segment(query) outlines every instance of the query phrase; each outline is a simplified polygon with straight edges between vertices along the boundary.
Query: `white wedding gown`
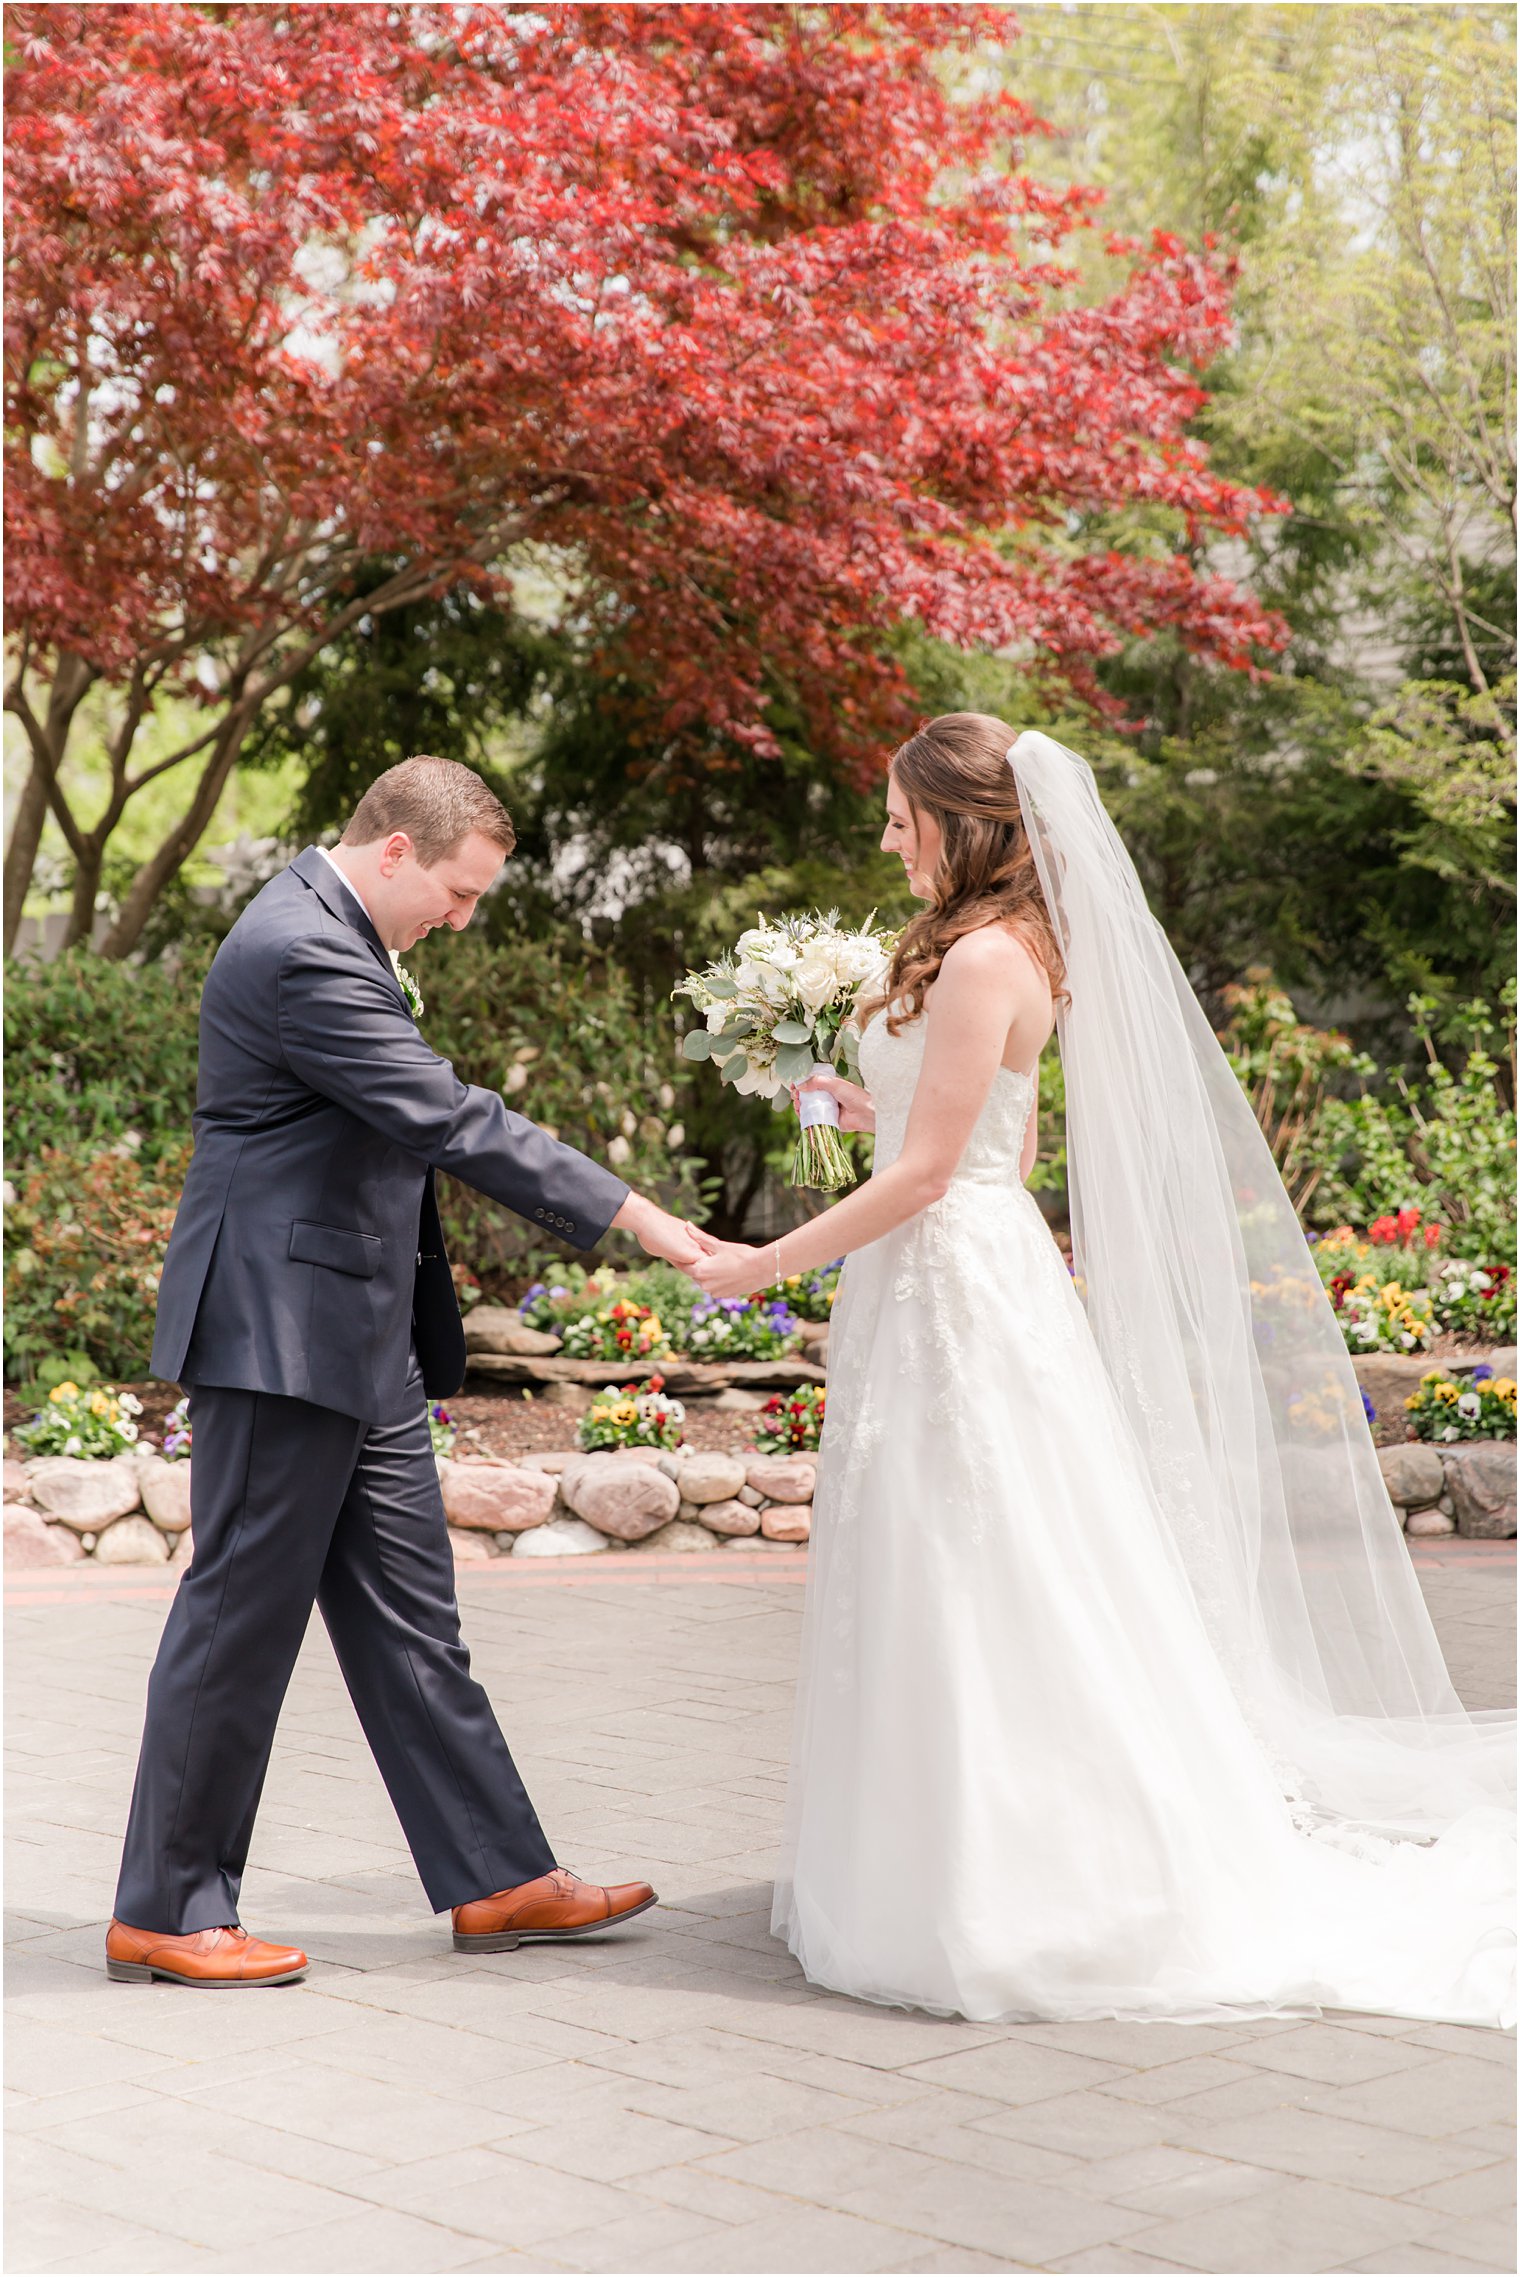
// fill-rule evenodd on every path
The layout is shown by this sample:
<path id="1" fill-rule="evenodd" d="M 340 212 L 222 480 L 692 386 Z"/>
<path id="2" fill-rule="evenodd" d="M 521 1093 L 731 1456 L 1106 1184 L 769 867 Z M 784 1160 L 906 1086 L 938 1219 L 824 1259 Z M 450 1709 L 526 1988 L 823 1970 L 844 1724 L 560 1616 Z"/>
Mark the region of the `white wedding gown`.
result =
<path id="1" fill-rule="evenodd" d="M 772 1919 L 812 1982 L 853 1996 L 981 2020 L 1311 2015 L 1327 2007 L 1490 2025 L 1513 2020 L 1513 1826 L 1501 1810 L 1473 1808 L 1434 1844 L 1301 1831 L 1271 1759 L 1252 1733 L 1208 1637 L 1064 1260 L 1017 1168 L 1034 1086 L 1026 1075 L 1000 1070 L 946 1195 L 926 1211 L 848 1258 L 834 1312 L 784 1858 Z M 862 1037 L 862 1077 L 876 1101 L 878 1170 L 899 1153 L 924 1046 L 922 1018 L 892 1036 L 879 1015 Z"/>

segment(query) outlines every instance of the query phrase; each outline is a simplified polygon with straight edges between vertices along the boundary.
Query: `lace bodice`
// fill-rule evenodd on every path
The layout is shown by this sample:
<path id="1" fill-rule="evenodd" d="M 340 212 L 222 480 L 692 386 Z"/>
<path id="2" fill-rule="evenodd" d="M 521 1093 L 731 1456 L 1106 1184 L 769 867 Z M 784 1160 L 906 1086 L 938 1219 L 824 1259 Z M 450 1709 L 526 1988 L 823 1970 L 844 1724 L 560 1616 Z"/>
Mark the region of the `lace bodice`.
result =
<path id="1" fill-rule="evenodd" d="M 860 1043 L 860 1077 L 872 1096 L 876 1111 L 875 1169 L 884 1169 L 900 1155 L 928 1032 L 923 1016 L 902 1028 L 895 1037 L 889 1033 L 885 1008 L 868 1023 Z M 1036 1089 L 1032 1076 L 1000 1067 L 953 1176 L 952 1183 L 1017 1183 L 1019 1159 Z"/>

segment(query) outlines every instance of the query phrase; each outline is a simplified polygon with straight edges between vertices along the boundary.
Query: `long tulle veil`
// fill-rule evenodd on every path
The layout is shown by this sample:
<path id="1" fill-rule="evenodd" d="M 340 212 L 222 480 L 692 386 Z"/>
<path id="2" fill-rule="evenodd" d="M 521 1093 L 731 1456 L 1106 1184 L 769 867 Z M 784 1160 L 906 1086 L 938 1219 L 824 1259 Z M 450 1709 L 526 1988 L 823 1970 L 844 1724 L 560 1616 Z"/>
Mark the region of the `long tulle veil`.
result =
<path id="1" fill-rule="evenodd" d="M 1023 732 L 1008 752 L 1042 888 L 1065 956 L 1070 1000 L 1057 1014 L 1065 1090 L 1073 1252 L 1093 1333 L 1213 1640 L 1246 1715 L 1273 1757 L 1307 1829 L 1432 1837 L 1470 1809 L 1509 1801 L 1512 1718 L 1468 1713 L 1455 1693 L 1381 1474 L 1352 1363 L 1262 1129 L 1159 924 L 1085 761 L 1042 733 Z"/>

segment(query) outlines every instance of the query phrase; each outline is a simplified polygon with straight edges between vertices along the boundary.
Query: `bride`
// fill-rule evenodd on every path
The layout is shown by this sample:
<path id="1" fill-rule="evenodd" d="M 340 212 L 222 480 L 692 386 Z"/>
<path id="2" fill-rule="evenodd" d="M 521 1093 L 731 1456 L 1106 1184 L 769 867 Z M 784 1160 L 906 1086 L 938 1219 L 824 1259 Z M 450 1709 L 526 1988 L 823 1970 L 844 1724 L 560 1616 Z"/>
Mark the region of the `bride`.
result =
<path id="1" fill-rule="evenodd" d="M 829 1075 L 848 1128 L 877 1134 L 870 1182 L 774 1244 L 722 1246 L 693 1273 L 712 1295 L 738 1295 L 847 1255 L 834 1315 L 783 1862 L 772 1919 L 812 1982 L 866 1999 L 989 2020 L 1298 2015 L 1333 2007 L 1491 2026 L 1513 2020 L 1513 1831 L 1506 1719 L 1467 1714 L 1451 1686 L 1376 1460 L 1354 1372 L 1264 1136 L 1159 926 L 1083 761 L 1049 739 L 975 713 L 933 720 L 891 762 L 885 839 L 922 903 L 860 1015 L 862 1089 Z M 1075 1284 L 1030 1193 L 1039 1055 L 1055 1024 L 1066 1091 Z"/>

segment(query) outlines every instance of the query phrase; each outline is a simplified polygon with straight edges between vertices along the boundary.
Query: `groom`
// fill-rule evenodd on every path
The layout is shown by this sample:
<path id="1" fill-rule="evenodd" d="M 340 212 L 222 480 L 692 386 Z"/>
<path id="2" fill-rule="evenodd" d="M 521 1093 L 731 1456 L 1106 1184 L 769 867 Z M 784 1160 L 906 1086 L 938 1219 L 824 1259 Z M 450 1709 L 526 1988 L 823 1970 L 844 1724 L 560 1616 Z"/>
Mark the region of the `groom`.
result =
<path id="1" fill-rule="evenodd" d="M 238 1926 L 238 1894 L 279 1710 L 315 1601 L 434 1910 L 452 1909 L 456 1949 L 492 1951 L 623 1922 L 656 1902 L 650 1885 L 590 1886 L 557 1865 L 463 1645 L 426 1402 L 459 1389 L 466 1353 L 433 1190 L 438 1167 L 585 1251 L 613 1225 L 631 1230 L 649 1254 L 689 1266 L 710 1243 L 608 1171 L 510 1111 L 494 1092 L 464 1085 L 419 1034 L 394 961 L 436 926 L 462 930 L 516 842 L 507 813 L 475 774 L 452 761 L 416 756 L 374 781 L 332 854 L 312 846 L 256 896 L 221 945 L 203 991 L 194 1154 L 162 1271 L 153 1373 L 188 1386 L 194 1450 L 194 1554 L 171 1606 L 148 1687 L 146 1722 L 106 1958 L 113 1978 L 232 1985 L 283 1983 L 306 1970 L 304 1953 L 255 1941 Z"/>

